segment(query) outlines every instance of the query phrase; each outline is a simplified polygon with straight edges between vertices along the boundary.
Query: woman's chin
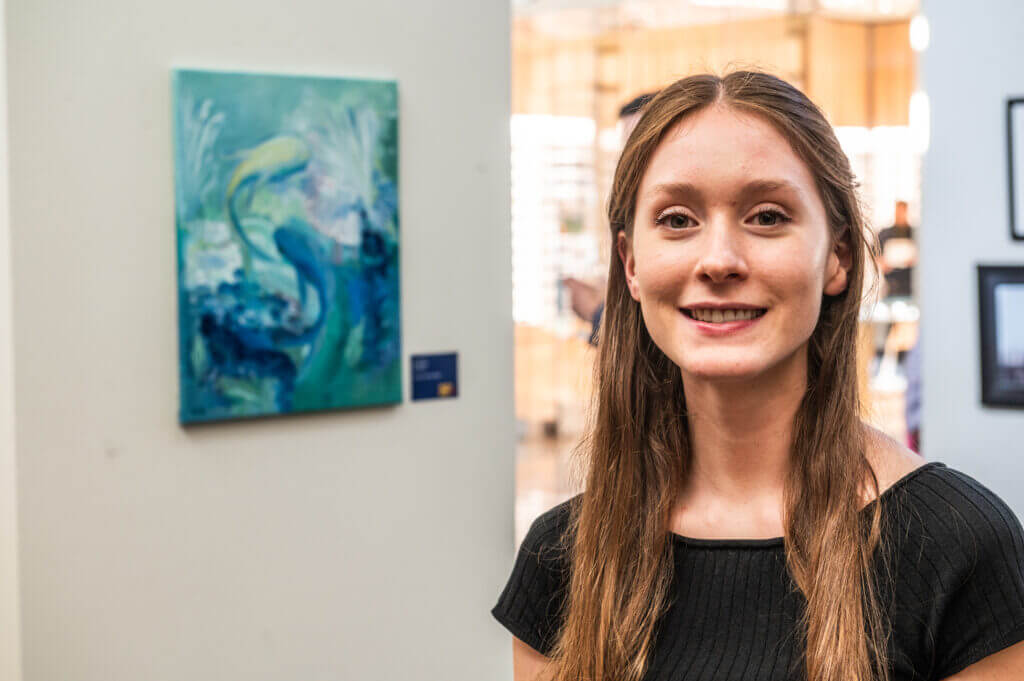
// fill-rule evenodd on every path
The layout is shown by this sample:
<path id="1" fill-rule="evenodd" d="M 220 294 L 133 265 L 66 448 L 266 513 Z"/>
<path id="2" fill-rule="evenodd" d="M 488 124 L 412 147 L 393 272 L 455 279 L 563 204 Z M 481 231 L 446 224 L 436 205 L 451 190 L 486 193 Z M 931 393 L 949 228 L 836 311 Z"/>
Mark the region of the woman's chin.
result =
<path id="1" fill-rule="evenodd" d="M 763 372 L 763 367 L 748 363 L 735 363 L 708 362 L 706 363 L 687 363 L 682 367 L 683 379 L 691 378 L 697 380 L 711 382 L 717 381 L 724 382 L 734 382 L 754 379 Z"/>

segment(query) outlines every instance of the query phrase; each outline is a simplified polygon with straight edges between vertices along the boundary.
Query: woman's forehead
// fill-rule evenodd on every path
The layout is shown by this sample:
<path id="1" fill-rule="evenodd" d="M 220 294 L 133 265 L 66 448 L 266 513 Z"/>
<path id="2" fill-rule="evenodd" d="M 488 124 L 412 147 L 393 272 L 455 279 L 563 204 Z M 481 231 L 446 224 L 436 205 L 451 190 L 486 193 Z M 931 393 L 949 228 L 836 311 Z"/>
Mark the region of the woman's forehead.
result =
<path id="1" fill-rule="evenodd" d="M 678 122 L 669 130 L 655 149 L 641 182 L 640 194 L 649 194 L 654 188 L 672 185 L 688 186 L 698 191 L 726 191 L 734 194 L 747 191 L 752 183 L 773 184 L 796 189 L 806 196 L 814 187 L 814 180 L 810 171 L 785 138 L 774 126 L 758 116 L 717 105 L 689 116 Z"/>

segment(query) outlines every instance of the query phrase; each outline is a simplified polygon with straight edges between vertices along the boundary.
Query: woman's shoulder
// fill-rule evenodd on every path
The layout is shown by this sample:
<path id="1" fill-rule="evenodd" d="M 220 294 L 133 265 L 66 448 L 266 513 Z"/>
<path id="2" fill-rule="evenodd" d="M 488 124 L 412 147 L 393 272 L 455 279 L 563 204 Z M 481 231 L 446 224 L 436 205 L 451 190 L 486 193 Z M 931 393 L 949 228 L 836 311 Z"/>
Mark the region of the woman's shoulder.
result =
<path id="1" fill-rule="evenodd" d="M 931 678 L 947 678 L 988 655 L 1024 638 L 1024 529 L 1010 506 L 986 485 L 964 471 L 933 460 L 914 471 L 905 482 L 896 486 L 886 507 L 893 522 L 889 544 L 898 558 L 887 572 L 895 582 L 896 604 L 891 611 L 901 624 L 903 639 L 929 641 L 925 658 L 933 664 Z"/>
<path id="2" fill-rule="evenodd" d="M 1000 550 L 1007 544 L 1024 547 L 1020 522 L 1008 504 L 989 487 L 965 472 L 940 461 L 928 461 L 872 428 L 870 439 L 874 446 L 869 449 L 869 459 L 878 479 L 879 496 L 895 521 L 903 538 L 945 554 L 944 564 L 952 554 L 961 553 L 965 558 Z"/>
<path id="3" fill-rule="evenodd" d="M 930 461 L 910 473 L 903 481 L 899 482 L 883 497 L 894 525 L 892 535 L 900 546 L 903 555 L 915 556 L 914 561 L 928 563 L 937 581 L 936 586 L 944 589 L 965 579 L 983 565 L 995 570 L 999 568 L 1024 574 L 1024 530 L 1017 515 L 1005 501 L 989 487 L 965 472 L 942 462 Z"/>
<path id="4" fill-rule="evenodd" d="M 570 522 L 573 508 L 582 500 L 582 493 L 569 498 L 538 515 L 532 522 L 522 544 L 522 548 L 529 551 L 538 552 L 548 549 L 554 549 L 560 545 Z"/>
<path id="5" fill-rule="evenodd" d="M 919 511 L 926 512 L 932 520 L 948 523 L 952 520 L 950 516 L 965 522 L 970 521 L 978 528 L 990 522 L 1016 518 L 1008 504 L 989 487 L 964 471 L 940 461 L 923 461 L 919 464 L 908 469 L 886 488 L 882 486 L 882 500 L 891 495 L 900 506 L 910 505 Z"/>
<path id="6" fill-rule="evenodd" d="M 877 429 L 867 427 L 868 440 L 867 457 L 877 479 L 877 495 L 865 491 L 865 502 L 869 503 L 876 497 L 893 502 L 889 506 L 912 506 L 915 510 L 928 512 L 931 526 L 941 527 L 951 513 L 959 519 L 973 521 L 974 525 L 1013 514 L 1005 502 L 988 487 L 967 473 L 940 461 L 929 461 Z"/>
<path id="7" fill-rule="evenodd" d="M 870 503 L 877 496 L 884 496 L 889 490 L 900 486 L 916 475 L 916 471 L 928 463 L 924 458 L 881 431 L 865 424 L 866 456 L 877 481 L 877 494 L 869 487 L 865 485 L 863 503 Z"/>
<path id="8" fill-rule="evenodd" d="M 562 536 L 570 521 L 572 508 L 580 496 L 569 499 L 547 510 L 534 519 L 520 546 L 512 571 L 497 603 L 491 611 L 493 616 L 518 638 L 542 654 L 547 655 L 552 648 L 559 628 L 567 591 L 569 568 Z"/>

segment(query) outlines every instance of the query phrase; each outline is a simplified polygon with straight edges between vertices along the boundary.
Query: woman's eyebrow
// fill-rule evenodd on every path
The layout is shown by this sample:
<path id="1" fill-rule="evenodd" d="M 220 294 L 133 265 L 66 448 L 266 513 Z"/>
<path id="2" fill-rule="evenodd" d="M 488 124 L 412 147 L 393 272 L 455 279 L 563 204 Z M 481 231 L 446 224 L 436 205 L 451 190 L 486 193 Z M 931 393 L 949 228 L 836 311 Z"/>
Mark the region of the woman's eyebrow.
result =
<path id="1" fill-rule="evenodd" d="M 789 181 L 781 179 L 761 179 L 748 182 L 741 188 L 732 204 L 736 205 L 754 196 L 779 191 L 787 191 L 802 199 L 803 193 L 798 186 Z M 648 193 L 652 197 L 664 194 L 682 198 L 692 198 L 699 201 L 703 199 L 703 194 L 697 186 L 688 182 L 671 182 L 655 185 Z"/>

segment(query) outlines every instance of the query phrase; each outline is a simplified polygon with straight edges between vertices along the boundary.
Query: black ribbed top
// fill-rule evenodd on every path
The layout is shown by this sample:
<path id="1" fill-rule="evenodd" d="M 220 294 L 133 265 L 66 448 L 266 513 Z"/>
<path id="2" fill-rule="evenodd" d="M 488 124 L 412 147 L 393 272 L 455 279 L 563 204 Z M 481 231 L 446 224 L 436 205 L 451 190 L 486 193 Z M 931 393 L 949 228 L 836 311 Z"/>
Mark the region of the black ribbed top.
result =
<path id="1" fill-rule="evenodd" d="M 994 652 L 1024 640 L 1024 529 L 1004 502 L 972 477 L 938 462 L 929 462 L 900 479 L 879 497 L 885 521 L 883 537 L 891 553 L 891 578 L 876 570 L 883 613 L 891 633 L 889 649 L 894 681 L 940 681 Z M 670 604 L 658 625 L 646 681 L 787 681 L 804 678 L 802 659 L 804 644 L 796 625 L 806 603 L 786 568 L 783 539 L 699 539 L 672 535 L 676 569 Z M 518 638 L 540 652 L 548 655 L 560 625 L 568 573 L 564 552 L 556 546 L 577 496 L 547 511 L 534 521 L 519 551 L 509 579 L 491 614 Z"/>

